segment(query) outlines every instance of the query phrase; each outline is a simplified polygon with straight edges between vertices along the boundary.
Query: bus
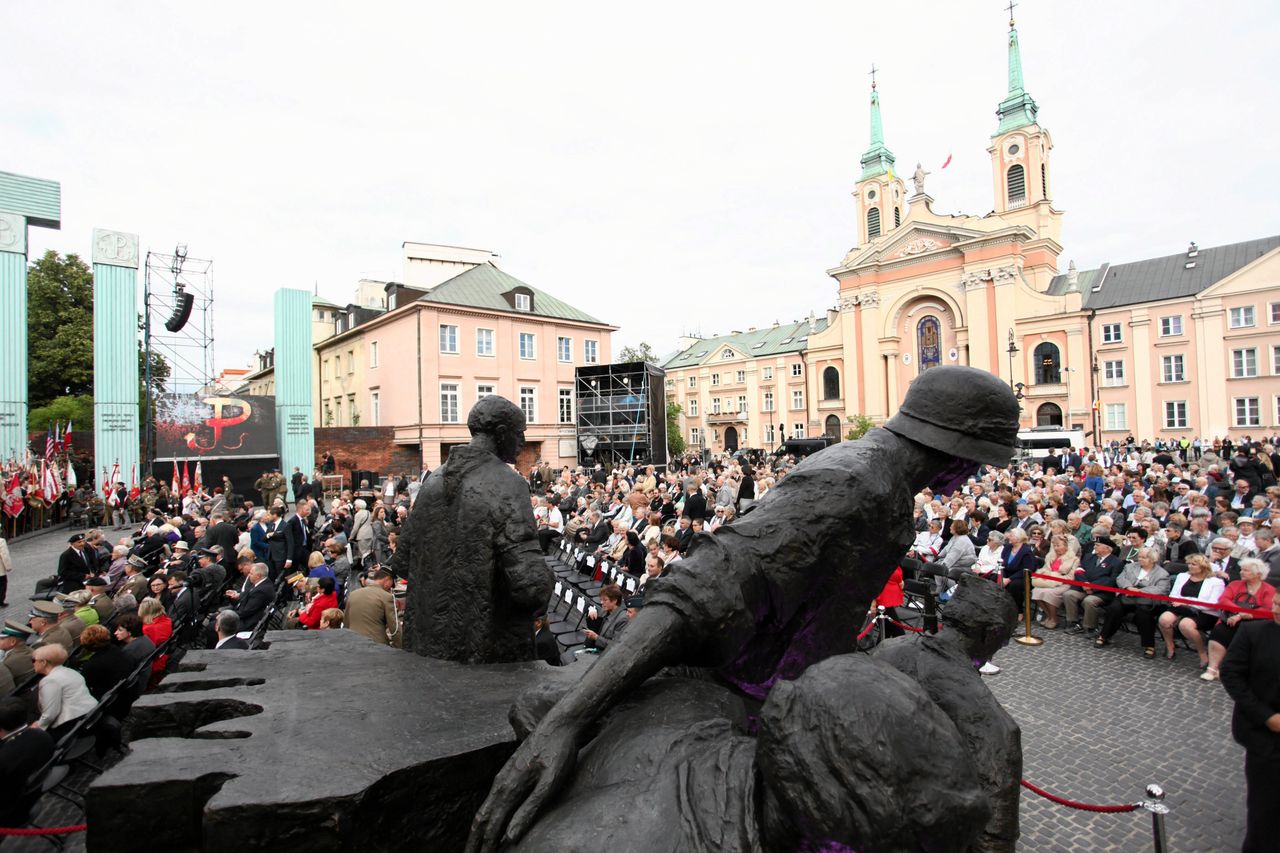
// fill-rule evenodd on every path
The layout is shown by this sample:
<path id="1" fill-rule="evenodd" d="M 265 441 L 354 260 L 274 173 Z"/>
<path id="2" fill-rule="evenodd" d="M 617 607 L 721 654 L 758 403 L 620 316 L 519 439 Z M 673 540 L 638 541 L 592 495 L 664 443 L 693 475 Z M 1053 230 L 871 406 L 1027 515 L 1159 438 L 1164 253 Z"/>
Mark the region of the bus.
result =
<path id="1" fill-rule="evenodd" d="M 1067 429 L 1060 427 L 1038 427 L 1019 431 L 1017 437 L 1017 461 L 1038 461 L 1047 457 L 1051 449 L 1056 449 L 1060 455 L 1073 447 L 1078 448 L 1085 446 L 1086 442 L 1083 429 Z"/>

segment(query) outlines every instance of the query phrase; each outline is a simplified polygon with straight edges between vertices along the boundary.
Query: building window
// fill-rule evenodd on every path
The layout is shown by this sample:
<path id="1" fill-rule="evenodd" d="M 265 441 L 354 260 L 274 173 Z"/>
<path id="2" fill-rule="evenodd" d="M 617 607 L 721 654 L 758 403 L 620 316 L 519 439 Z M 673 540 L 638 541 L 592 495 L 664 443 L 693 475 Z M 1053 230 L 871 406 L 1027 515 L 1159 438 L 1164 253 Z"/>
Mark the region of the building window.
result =
<path id="1" fill-rule="evenodd" d="M 490 357 L 494 356 L 495 352 L 494 344 L 495 340 L 495 332 L 491 329 L 479 328 L 476 332 L 476 356 Z"/>
<path id="2" fill-rule="evenodd" d="M 766 424 L 764 428 L 764 443 L 766 447 L 772 446 L 775 442 L 775 429 L 773 424 Z"/>
<path id="3" fill-rule="evenodd" d="M 372 391 L 370 394 L 370 426 L 380 426 L 380 391 Z"/>
<path id="4" fill-rule="evenodd" d="M 1231 329 L 1248 328 L 1256 325 L 1255 310 L 1253 305 L 1235 307 L 1231 308 L 1229 314 L 1229 325 Z"/>
<path id="5" fill-rule="evenodd" d="M 455 325 L 439 325 L 439 345 L 441 353 L 458 353 L 458 327 Z"/>
<path id="6" fill-rule="evenodd" d="M 695 396 L 688 399 L 687 412 L 689 416 L 698 416 L 698 400 Z"/>
<path id="7" fill-rule="evenodd" d="M 737 412 L 746 414 L 747 410 L 747 399 L 745 395 L 739 395 L 737 399 Z"/>
<path id="8" fill-rule="evenodd" d="M 1187 411 L 1187 405 L 1186 401 L 1166 401 L 1164 405 L 1164 427 L 1167 429 L 1186 429 L 1188 424 Z"/>
<path id="9" fill-rule="evenodd" d="M 1103 362 L 1103 385 L 1109 387 L 1120 386 L 1125 384 L 1125 373 L 1123 360 L 1107 360 Z"/>
<path id="10" fill-rule="evenodd" d="M 1261 427 L 1260 406 L 1259 397 L 1239 397 L 1234 399 L 1234 427 Z"/>
<path id="11" fill-rule="evenodd" d="M 323 360 L 322 377 L 327 381 L 330 376 L 330 360 L 328 359 Z"/>
<path id="12" fill-rule="evenodd" d="M 1008 169 L 1007 176 L 1007 194 L 1009 207 L 1017 207 L 1026 204 L 1025 170 L 1021 164 L 1015 164 Z"/>
<path id="13" fill-rule="evenodd" d="M 736 372 L 736 383 L 741 384 L 745 383 L 745 370 L 740 370 Z"/>
<path id="14" fill-rule="evenodd" d="M 354 373 L 354 351 L 352 350 L 347 353 L 347 372 L 349 376 Z"/>
<path id="15" fill-rule="evenodd" d="M 460 402 L 459 397 L 459 387 L 457 383 L 440 383 L 440 417 L 442 423 L 458 423 Z"/>
<path id="16" fill-rule="evenodd" d="M 823 396 L 824 400 L 835 400 L 840 398 L 840 380 L 838 370 L 833 366 L 829 366 L 823 369 Z"/>
<path id="17" fill-rule="evenodd" d="M 1162 357 L 1162 381 L 1166 383 L 1183 382 L 1185 378 L 1184 356 L 1180 354 L 1176 355 L 1167 355 Z"/>
<path id="18" fill-rule="evenodd" d="M 727 349 L 723 351 L 721 356 L 722 360 L 731 360 L 736 357 L 736 353 L 731 349 Z"/>
<path id="19" fill-rule="evenodd" d="M 1046 164 L 1042 162 L 1040 168 L 1041 172 L 1042 190 L 1042 197 L 1048 200 L 1047 185 L 1047 171 Z"/>
<path id="20" fill-rule="evenodd" d="M 335 398 L 334 403 L 335 421 L 335 425 L 340 426 L 345 426 L 343 418 L 343 402 L 341 398 Z"/>
<path id="21" fill-rule="evenodd" d="M 1280 345 L 1276 345 L 1272 347 L 1272 374 L 1280 377 Z"/>
<path id="22" fill-rule="evenodd" d="M 519 391 L 519 404 L 521 409 L 525 415 L 527 423 L 531 424 L 536 422 L 536 399 L 537 389 L 533 386 L 520 386 Z"/>
<path id="23" fill-rule="evenodd" d="M 1257 361 L 1257 348 L 1243 348 L 1232 350 L 1232 378 L 1253 378 L 1258 376 Z"/>
<path id="24" fill-rule="evenodd" d="M 773 379 L 773 367 L 764 367 L 762 371 L 762 379 L 766 381 Z"/>
<path id="25" fill-rule="evenodd" d="M 1047 402 L 1040 405 L 1037 410 L 1036 417 L 1036 425 L 1040 427 L 1056 426 L 1060 428 L 1063 424 L 1063 413 L 1061 407 L 1055 403 Z"/>
<path id="26" fill-rule="evenodd" d="M 688 376 L 688 388 L 696 388 L 697 384 L 697 376 Z"/>
<path id="27" fill-rule="evenodd" d="M 771 390 L 765 390 L 763 398 L 763 406 L 762 410 L 766 412 L 770 412 L 774 411 L 774 392 Z"/>
<path id="28" fill-rule="evenodd" d="M 521 293 L 516 293 L 514 296 L 514 303 L 516 310 L 526 312 L 531 311 L 531 298 L 529 294 Z"/>
<path id="29" fill-rule="evenodd" d="M 803 375 L 803 365 L 800 363 L 795 363 L 791 365 L 791 377 L 799 377 Z"/>
<path id="30" fill-rule="evenodd" d="M 593 364 L 598 363 L 599 357 L 599 352 L 598 341 L 594 340 L 584 340 L 584 362 L 587 364 Z"/>
<path id="31" fill-rule="evenodd" d="M 792 438 L 797 439 L 801 439 L 805 438 L 805 425 L 802 423 L 794 423 L 793 425 Z"/>
<path id="32" fill-rule="evenodd" d="M 563 362 L 572 362 L 572 342 L 571 338 L 562 336 L 557 338 L 557 353 L 558 361 Z"/>
<path id="33" fill-rule="evenodd" d="M 690 444 L 694 446 L 701 446 L 702 442 L 702 436 L 701 429 L 697 427 L 692 427 L 690 430 Z"/>
<path id="34" fill-rule="evenodd" d="M 531 360 L 535 358 L 535 336 L 533 333 L 521 332 L 519 335 L 519 358 L 527 360 Z"/>
<path id="35" fill-rule="evenodd" d="M 333 361 L 334 361 L 334 378 L 337 379 L 341 373 L 341 354 L 335 353 Z"/>
<path id="36" fill-rule="evenodd" d="M 377 368 L 379 363 L 378 342 L 376 341 L 371 341 L 369 349 L 369 364 L 370 368 Z"/>
<path id="37" fill-rule="evenodd" d="M 477 384 L 477 400 L 496 393 L 496 387 L 492 384 Z"/>
<path id="38" fill-rule="evenodd" d="M 900 211 L 900 207 L 895 206 L 894 211 L 894 226 L 897 227 L 900 225 L 901 220 Z"/>
<path id="39" fill-rule="evenodd" d="M 1109 430 L 1128 430 L 1126 404 L 1122 403 L 1109 403 L 1104 406 L 1105 412 L 1105 418 L 1104 429 Z"/>
<path id="40" fill-rule="evenodd" d="M 1060 358 L 1059 349 L 1055 344 L 1048 342 L 1043 342 L 1034 349 L 1034 360 L 1035 380 L 1036 384 L 1057 384 L 1061 382 Z"/>
<path id="41" fill-rule="evenodd" d="M 559 422 L 562 424 L 574 424 L 573 390 L 570 388 L 558 388 Z"/>
<path id="42" fill-rule="evenodd" d="M 1104 344 L 1121 343 L 1123 339 L 1122 332 L 1122 325 L 1119 323 L 1107 323 L 1102 325 L 1102 341 Z"/>
<path id="43" fill-rule="evenodd" d="M 716 415 L 721 414 L 721 398 L 715 396 L 711 401 L 712 408 L 711 409 L 711 414 Z"/>
<path id="44" fill-rule="evenodd" d="M 1160 318 L 1160 333 L 1161 337 L 1181 336 L 1183 333 L 1182 315 L 1174 315 Z"/>
<path id="45" fill-rule="evenodd" d="M 1268 305 L 1269 323 L 1272 325 L 1280 324 L 1280 302 L 1273 302 Z"/>
<path id="46" fill-rule="evenodd" d="M 867 225 L 868 241 L 873 240 L 879 236 L 881 232 L 880 212 L 878 208 L 872 207 L 867 209 Z"/>
<path id="47" fill-rule="evenodd" d="M 715 387 L 720 385 L 720 374 L 714 372 L 711 376 L 711 386 Z"/>
<path id="48" fill-rule="evenodd" d="M 794 410 L 800 410 L 804 408 L 804 394 L 802 390 L 793 390 L 791 394 L 791 408 Z"/>

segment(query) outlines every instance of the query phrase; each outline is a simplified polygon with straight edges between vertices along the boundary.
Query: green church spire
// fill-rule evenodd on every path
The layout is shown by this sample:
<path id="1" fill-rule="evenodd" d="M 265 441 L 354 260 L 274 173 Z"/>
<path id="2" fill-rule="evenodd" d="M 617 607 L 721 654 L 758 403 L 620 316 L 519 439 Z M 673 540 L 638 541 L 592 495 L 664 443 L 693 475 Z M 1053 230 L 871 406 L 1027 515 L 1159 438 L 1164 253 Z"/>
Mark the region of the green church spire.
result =
<path id="1" fill-rule="evenodd" d="M 860 160 L 863 170 L 860 180 L 865 180 L 890 172 L 895 162 L 895 157 L 885 145 L 878 92 L 876 88 L 875 77 L 876 69 L 873 64 L 871 72 L 872 79 L 870 105 L 870 143 Z"/>
<path id="2" fill-rule="evenodd" d="M 1000 120 L 996 135 L 1000 135 L 1009 131 L 1036 123 L 1038 107 L 1035 101 L 1024 89 L 1023 76 L 1018 37 L 1012 16 L 1012 2 L 1010 12 L 1010 24 L 1008 40 L 1008 93 L 998 107 L 997 114 Z"/>

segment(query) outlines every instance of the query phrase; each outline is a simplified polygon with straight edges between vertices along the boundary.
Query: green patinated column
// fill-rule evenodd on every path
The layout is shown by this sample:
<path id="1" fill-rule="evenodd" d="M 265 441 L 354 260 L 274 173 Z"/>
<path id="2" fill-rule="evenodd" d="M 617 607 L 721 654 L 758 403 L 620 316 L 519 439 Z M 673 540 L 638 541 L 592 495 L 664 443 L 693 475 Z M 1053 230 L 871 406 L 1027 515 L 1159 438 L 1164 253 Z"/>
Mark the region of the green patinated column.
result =
<path id="1" fill-rule="evenodd" d="M 58 229 L 60 225 L 60 185 L 53 181 L 0 172 L 0 458 L 21 458 L 27 445 L 28 415 L 28 380 L 27 237 L 28 225 Z"/>
<path id="2" fill-rule="evenodd" d="M 93 233 L 94 313 L 94 383 L 95 477 L 101 477 L 104 466 L 109 475 L 118 466 L 117 479 L 129 484 L 132 467 L 139 462 L 139 360 L 137 291 L 138 235 L 96 228 Z M 144 472 L 138 471 L 138 480 L 142 480 Z"/>
<path id="3" fill-rule="evenodd" d="M 297 289 L 280 289 L 274 295 L 274 323 L 277 436 L 282 472 L 287 476 L 297 467 L 309 475 L 315 466 L 311 363 L 313 358 L 311 334 L 312 293 Z"/>

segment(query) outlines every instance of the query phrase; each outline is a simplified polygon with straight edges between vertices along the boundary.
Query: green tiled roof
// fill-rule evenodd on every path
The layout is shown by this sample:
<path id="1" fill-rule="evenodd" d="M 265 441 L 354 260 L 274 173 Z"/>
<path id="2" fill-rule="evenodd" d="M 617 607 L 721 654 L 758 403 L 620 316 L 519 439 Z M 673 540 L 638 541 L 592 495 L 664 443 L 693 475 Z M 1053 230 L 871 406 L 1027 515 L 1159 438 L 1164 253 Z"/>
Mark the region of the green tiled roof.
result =
<path id="1" fill-rule="evenodd" d="M 812 333 L 807 320 L 747 332 L 701 339 L 697 343 L 667 359 L 662 367 L 667 370 L 690 367 L 700 364 L 722 346 L 730 346 L 747 357 L 762 357 L 788 353 L 801 352 L 806 349 L 808 335 L 824 331 L 828 326 L 826 316 L 816 320 Z"/>
<path id="2" fill-rule="evenodd" d="M 503 272 L 490 263 L 484 263 L 470 269 L 432 288 L 420 301 L 430 302 L 522 314 L 578 321 L 603 325 L 603 322 L 568 304 Z M 526 288 L 533 293 L 532 310 L 528 312 L 517 312 L 503 295 L 517 287 Z"/>

